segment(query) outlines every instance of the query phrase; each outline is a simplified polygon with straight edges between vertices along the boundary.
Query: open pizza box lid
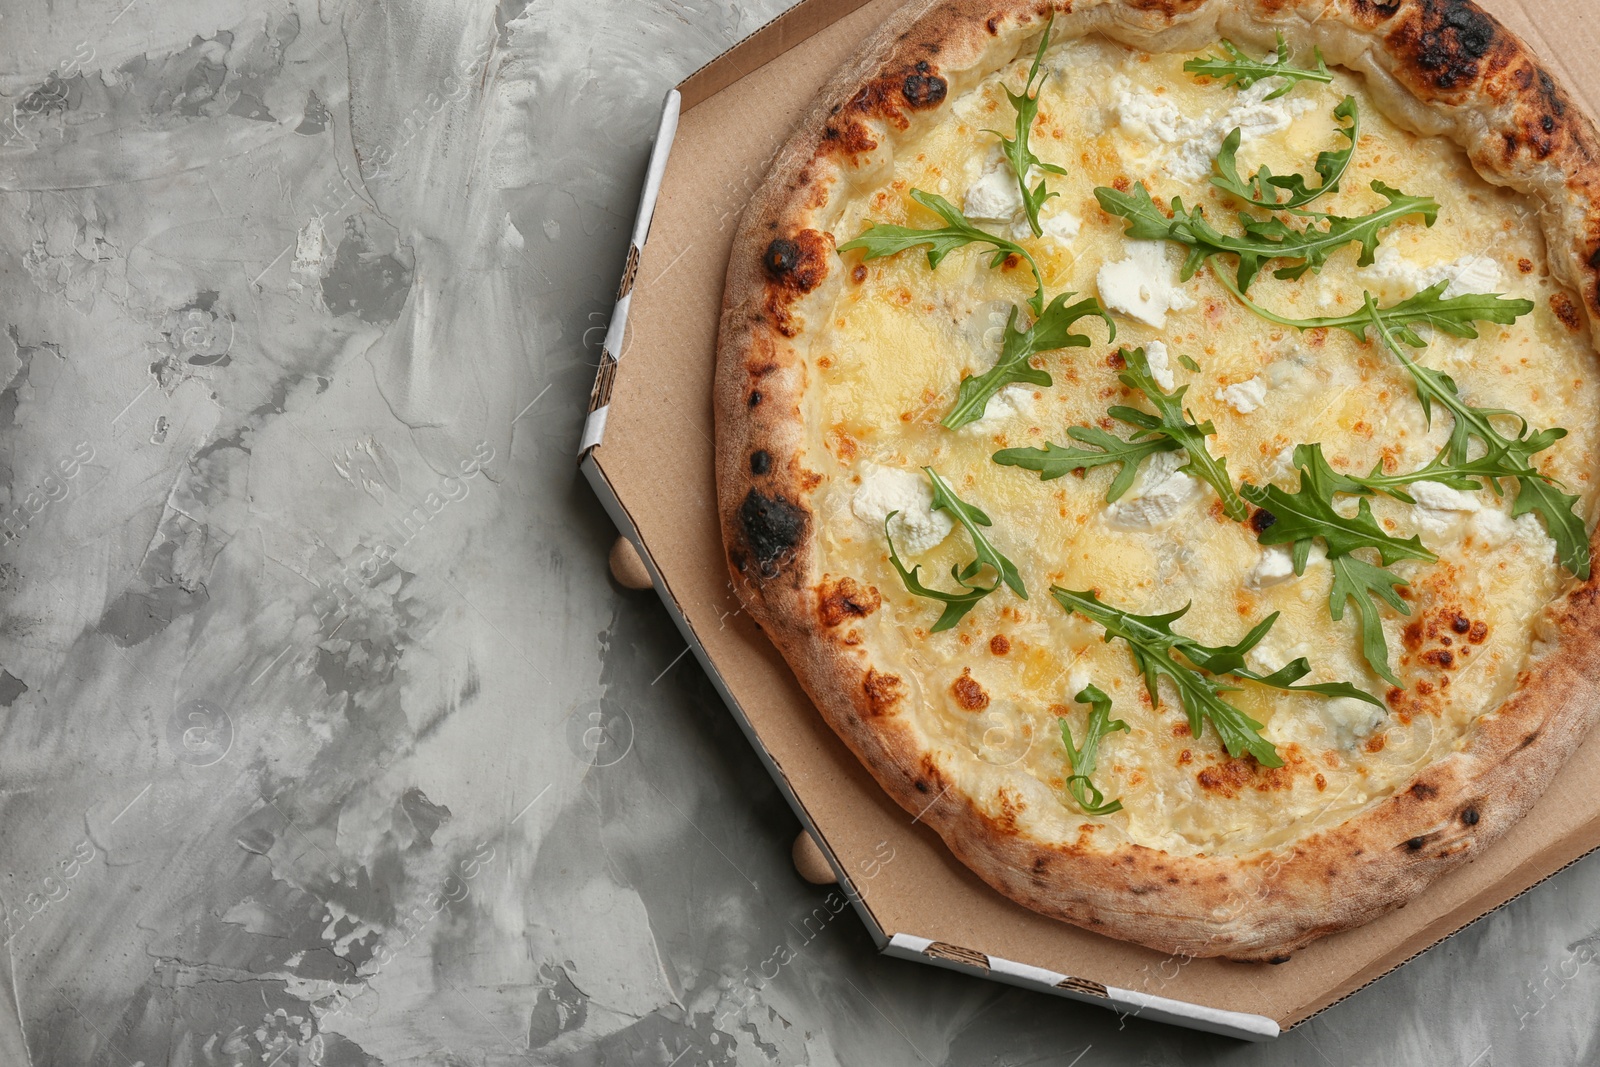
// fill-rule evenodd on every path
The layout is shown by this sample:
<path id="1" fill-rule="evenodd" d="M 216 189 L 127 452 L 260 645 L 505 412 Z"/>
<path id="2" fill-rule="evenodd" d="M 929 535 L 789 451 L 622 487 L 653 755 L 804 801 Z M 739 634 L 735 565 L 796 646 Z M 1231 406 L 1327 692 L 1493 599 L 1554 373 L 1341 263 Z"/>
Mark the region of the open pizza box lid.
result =
<path id="1" fill-rule="evenodd" d="M 657 591 L 802 822 L 822 847 L 860 916 L 883 952 L 1096 1004 L 1130 1015 L 1253 1039 L 1271 1038 L 1341 1000 L 1600 846 L 1600 792 L 1585 786 L 1600 778 L 1600 733 L 1589 738 L 1526 818 L 1479 859 L 1439 881 L 1406 907 L 1361 928 L 1323 939 L 1276 966 L 1172 957 L 1033 914 L 991 890 L 947 851 L 938 836 L 889 799 L 819 715 L 778 652 L 740 608 L 726 570 L 719 529 L 713 467 L 712 381 L 718 316 L 728 255 L 741 212 L 774 155 L 825 80 L 902 0 L 805 0 L 694 74 L 668 95 L 580 449 L 582 469 L 621 531 L 640 551 Z M 1600 94 L 1600 24 L 1582 19 L 1587 0 L 1478 0 L 1537 50 L 1594 114 Z"/>

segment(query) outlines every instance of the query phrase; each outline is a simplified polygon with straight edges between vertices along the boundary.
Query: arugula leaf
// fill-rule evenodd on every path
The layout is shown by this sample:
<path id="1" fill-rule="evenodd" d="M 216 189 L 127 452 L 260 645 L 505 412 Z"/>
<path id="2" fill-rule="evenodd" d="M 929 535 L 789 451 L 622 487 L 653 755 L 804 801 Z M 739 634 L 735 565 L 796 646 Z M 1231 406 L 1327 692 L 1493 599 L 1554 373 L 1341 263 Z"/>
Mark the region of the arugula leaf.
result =
<path id="1" fill-rule="evenodd" d="M 1446 279 L 1379 312 L 1398 340 L 1414 347 L 1425 347 L 1426 341 L 1416 332 L 1418 327 L 1427 326 L 1456 337 L 1473 340 L 1479 336 L 1475 323 L 1484 321 L 1507 326 L 1534 309 L 1533 301 L 1494 294 L 1469 294 L 1446 298 L 1443 294 L 1450 284 Z M 1364 309 L 1349 315 L 1299 319 L 1279 315 L 1253 302 L 1222 271 L 1214 271 L 1217 280 L 1251 311 L 1270 322 L 1302 330 L 1325 328 L 1344 329 L 1364 344 L 1367 340 L 1367 331 L 1372 324 L 1372 316 Z"/>
<path id="2" fill-rule="evenodd" d="M 1181 353 L 1177 358 L 1180 365 L 1193 372 L 1197 373 L 1201 371 L 1200 365 L 1191 357 Z"/>
<path id="3" fill-rule="evenodd" d="M 1009 255 L 1018 255 L 1028 263 L 1036 279 L 1036 291 L 1029 303 L 1036 316 L 1043 314 L 1044 286 L 1042 273 L 1030 252 L 1021 245 L 978 228 L 942 196 L 914 188 L 910 194 L 913 200 L 939 215 L 947 224 L 943 227 L 927 229 L 888 224 L 872 223 L 857 238 L 838 246 L 838 252 L 862 249 L 864 261 L 885 257 L 925 245 L 930 269 L 936 269 L 951 252 L 970 244 L 987 244 L 995 249 L 988 264 L 991 269 L 999 268 Z"/>
<path id="4" fill-rule="evenodd" d="M 1093 591 L 1071 591 L 1052 585 L 1051 594 L 1066 611 L 1080 614 L 1106 628 L 1106 642 L 1121 637 L 1128 645 L 1136 666 L 1144 676 L 1147 691 L 1155 705 L 1160 703 L 1158 678 L 1165 675 L 1175 687 L 1193 735 L 1199 738 L 1205 721 L 1210 721 L 1231 757 L 1249 753 L 1265 768 L 1284 766 L 1272 744 L 1259 734 L 1264 726 L 1224 700 L 1222 694 L 1236 689 L 1174 658 L 1173 652 L 1183 653 L 1190 640 L 1172 632 L 1171 624 L 1188 612 L 1188 607 L 1172 613 L 1146 616 L 1124 611 L 1101 602 Z"/>
<path id="5" fill-rule="evenodd" d="M 1308 692 L 1331 697 L 1350 697 L 1382 707 L 1382 701 L 1348 682 L 1318 683 L 1303 685 L 1292 684 L 1312 671 L 1309 662 L 1305 657 L 1300 657 L 1267 674 L 1256 672 L 1247 666 L 1244 655 L 1258 645 L 1280 617 L 1280 612 L 1274 612 L 1255 626 L 1242 640 L 1233 646 L 1211 647 L 1186 638 L 1181 648 L 1186 657 L 1197 666 L 1213 674 L 1229 674 L 1254 681 L 1272 688 L 1290 692 Z"/>
<path id="6" fill-rule="evenodd" d="M 1098 449 L 1092 450 L 1074 446 L 1064 447 L 1048 441 L 1044 448 L 1012 448 L 996 452 L 991 459 L 998 464 L 1014 466 L 1039 472 L 1041 481 L 1053 480 L 1073 471 L 1090 469 L 1115 463 L 1122 465 L 1109 487 L 1105 497 L 1107 503 L 1113 503 L 1126 493 L 1134 481 L 1139 463 L 1145 458 L 1158 452 L 1174 451 L 1182 447 L 1175 439 L 1163 436 L 1146 436 L 1142 433 L 1127 441 L 1096 427 L 1070 427 L 1067 432 L 1072 439 Z"/>
<path id="7" fill-rule="evenodd" d="M 1351 554 L 1360 549 L 1374 549 L 1385 566 L 1407 558 L 1431 563 L 1438 558 L 1415 536 L 1404 539 L 1386 533 L 1371 512 L 1368 500 L 1360 499 L 1354 516 L 1345 516 L 1333 506 L 1334 493 L 1363 493 L 1361 482 L 1332 470 L 1322 453 L 1320 444 L 1301 444 L 1296 449 L 1292 460 L 1301 473 L 1299 489 L 1293 495 L 1272 484 L 1261 488 L 1247 483 L 1240 488 L 1243 496 L 1270 514 L 1275 520 L 1257 533 L 1262 545 L 1290 544 L 1295 574 L 1303 574 L 1314 539 L 1325 543 L 1334 578 L 1329 595 L 1329 614 L 1334 621 L 1342 620 L 1347 601 L 1354 600 L 1360 619 L 1364 657 L 1373 671 L 1394 685 L 1402 684 L 1388 666 L 1387 646 L 1373 597 L 1378 597 L 1405 616 L 1410 609 L 1393 589 L 1408 582 Z"/>
<path id="8" fill-rule="evenodd" d="M 1314 69 L 1292 67 L 1288 45 L 1280 31 L 1277 37 L 1276 54 L 1268 53 L 1269 58 L 1253 59 L 1226 38 L 1220 42 L 1223 55 L 1187 60 L 1182 67 L 1186 72 L 1211 77 L 1242 90 L 1250 88 L 1258 81 L 1273 77 L 1283 77 L 1287 82 L 1264 99 L 1273 100 L 1288 94 L 1299 82 L 1308 81 L 1327 84 L 1334 80 L 1324 61 L 1319 48 L 1315 53 L 1316 65 Z"/>
<path id="9" fill-rule="evenodd" d="M 1567 431 L 1558 427 L 1533 432 L 1522 417 L 1509 410 L 1468 405 L 1461 397 L 1457 385 L 1448 374 L 1419 365 L 1406 354 L 1369 292 L 1365 297 L 1365 309 L 1380 339 L 1411 375 L 1425 415 L 1431 420 L 1435 402 L 1451 412 L 1454 422 L 1449 438 L 1439 456 L 1452 467 L 1470 467 L 1470 451 L 1475 440 L 1485 448 L 1484 458 L 1497 466 L 1495 475 L 1483 477 L 1486 486 L 1499 495 L 1501 477 L 1515 480 L 1517 487 L 1511 510 L 1512 519 L 1531 512 L 1539 514 L 1557 546 L 1559 563 L 1579 579 L 1587 580 L 1591 567 L 1590 549 L 1584 519 L 1576 510 L 1580 497 L 1560 491 L 1557 483 L 1534 468 L 1534 456 L 1565 436 Z M 1493 422 L 1497 418 L 1517 420 L 1516 436 L 1507 436 Z"/>
<path id="10" fill-rule="evenodd" d="M 1164 392 L 1152 375 L 1144 349 L 1121 350 L 1127 366 L 1118 376 L 1124 385 L 1143 393 L 1157 411 L 1155 415 L 1127 406 L 1114 406 L 1107 411 L 1110 416 L 1145 431 L 1137 437 L 1154 436 L 1163 437 L 1188 451 L 1189 461 L 1178 470 L 1198 476 L 1211 484 L 1222 501 L 1225 513 L 1236 521 L 1242 521 L 1248 516 L 1248 508 L 1235 490 L 1226 468 L 1226 459 L 1213 457 L 1207 449 L 1204 438 L 1217 432 L 1211 420 L 1196 424 L 1183 408 L 1183 400 L 1189 385 L 1180 386 L 1171 394 Z"/>
<path id="11" fill-rule="evenodd" d="M 1259 487 L 1246 483 L 1240 487 L 1243 497 L 1272 515 L 1275 521 L 1257 534 L 1262 545 L 1292 544 L 1297 574 L 1303 574 L 1312 539 L 1321 539 L 1326 544 L 1330 558 L 1364 548 L 1377 549 L 1385 566 L 1406 559 L 1432 562 L 1438 557 L 1422 545 L 1418 536 L 1402 539 L 1387 533 L 1372 514 L 1367 499 L 1360 499 L 1354 516 L 1344 516 L 1333 504 L 1334 493 L 1361 492 L 1360 483 L 1333 470 L 1323 455 L 1320 444 L 1298 444 L 1292 460 L 1301 473 L 1299 489 L 1292 495 L 1276 485 Z"/>
<path id="12" fill-rule="evenodd" d="M 930 631 L 936 633 L 946 630 L 954 626 L 983 599 L 999 587 L 999 580 L 986 587 L 968 583 L 975 574 L 979 562 L 975 561 L 964 572 L 952 565 L 951 576 L 961 588 L 962 592 L 952 593 L 930 588 L 922 583 L 919 574 L 921 565 L 915 565 L 908 570 L 897 555 L 889 529 L 889 522 L 899 511 L 893 511 L 886 516 L 884 529 L 891 563 L 899 574 L 908 592 L 916 596 L 939 601 L 945 604 L 943 612 Z"/>
<path id="13" fill-rule="evenodd" d="M 1073 772 L 1067 781 L 1068 787 L 1083 813 L 1093 816 L 1107 815 L 1123 809 L 1120 800 L 1106 802 L 1102 793 L 1093 783 L 1090 777 L 1096 769 L 1100 742 L 1109 733 L 1130 730 L 1123 720 L 1110 720 L 1111 700 L 1104 692 L 1091 684 L 1075 695 L 1075 702 L 1091 705 L 1081 749 L 1074 745 L 1068 720 L 1064 717 L 1059 719 L 1062 740 Z"/>
<path id="14" fill-rule="evenodd" d="M 1027 599 L 1028 595 L 1020 575 L 1013 563 L 993 546 L 981 529 L 992 525 L 990 518 L 980 509 L 961 500 L 945 480 L 931 467 L 923 467 L 933 487 L 933 510 L 945 509 L 962 525 L 972 540 L 977 558 L 963 570 L 958 579 L 964 583 L 975 575 L 980 566 L 987 565 L 998 573 L 1001 580 L 1023 599 Z"/>
<path id="15" fill-rule="evenodd" d="M 1309 187 L 1304 176 L 1299 174 L 1275 175 L 1263 164 L 1247 182 L 1238 174 L 1236 154 L 1242 141 L 1242 131 L 1236 127 L 1224 141 L 1214 164 L 1218 173 L 1211 178 L 1211 184 L 1238 197 L 1251 205 L 1271 210 L 1285 210 L 1304 215 L 1313 214 L 1300 210 L 1324 194 L 1336 191 L 1351 161 L 1360 133 L 1360 117 L 1355 97 L 1347 96 L 1334 110 L 1338 133 L 1348 140 L 1343 149 L 1324 151 L 1317 156 L 1314 167 L 1321 180 L 1316 188 Z M 1290 193 L 1288 200 L 1279 201 L 1279 190 Z"/>
<path id="16" fill-rule="evenodd" d="M 1353 217 L 1323 216 L 1302 230 L 1291 227 L 1280 218 L 1257 219 L 1242 213 L 1238 216 L 1245 233 L 1238 235 L 1223 234 L 1205 219 L 1203 208 L 1185 209 L 1180 197 L 1172 200 L 1168 210 L 1155 203 L 1142 183 L 1126 194 L 1103 186 L 1094 191 L 1103 211 L 1127 220 L 1126 235 L 1135 239 L 1167 240 L 1189 249 L 1180 277 L 1187 281 L 1204 261 L 1216 255 L 1233 255 L 1238 261 L 1236 286 L 1245 292 L 1266 264 L 1279 259 L 1295 261 L 1274 271 L 1275 278 L 1297 280 L 1308 271 L 1319 272 L 1333 253 L 1351 242 L 1362 246 L 1357 265 L 1366 266 L 1373 262 L 1381 231 L 1413 214 L 1420 214 L 1429 227 L 1437 220 L 1438 203 L 1429 197 L 1411 197 L 1374 179 L 1370 187 L 1389 201 L 1386 206 L 1366 215 Z"/>
<path id="17" fill-rule="evenodd" d="M 1108 325 L 1109 339 L 1115 339 L 1115 323 L 1094 298 L 1087 298 L 1069 306 L 1066 301 L 1075 294 L 1070 292 L 1057 295 L 1027 330 L 1016 330 L 1017 307 L 1013 306 L 1005 327 L 1001 353 L 995 365 L 983 374 L 962 378 L 955 404 L 942 421 L 945 428 L 954 429 L 982 418 L 989 399 L 1007 385 L 1017 382 L 1049 387 L 1053 380 L 1048 372 L 1034 368 L 1029 362 L 1036 354 L 1072 347 L 1089 347 L 1092 342 L 1088 336 L 1072 333 L 1070 328 L 1079 318 L 1096 315 Z"/>
<path id="18" fill-rule="evenodd" d="M 1375 672 L 1393 685 L 1401 685 L 1399 678 L 1389 669 L 1387 647 L 1375 599 L 1380 599 L 1403 615 L 1411 614 L 1408 606 L 1394 589 L 1409 583 L 1390 572 L 1353 556 L 1336 556 L 1329 555 L 1333 578 L 1329 595 L 1330 617 L 1335 621 L 1342 621 L 1347 601 L 1354 604 L 1359 620 L 1364 658 Z"/>
<path id="19" fill-rule="evenodd" d="M 1066 171 L 1057 165 L 1044 163 L 1030 150 L 1029 139 L 1032 125 L 1038 114 L 1038 95 L 1033 89 L 1048 45 L 1054 17 L 1052 13 L 1043 33 L 1022 94 L 1016 94 L 1004 89 L 1017 114 L 1014 139 L 1005 137 L 999 130 L 985 130 L 1000 138 L 1003 145 L 1002 152 L 1014 171 L 1030 228 L 1035 237 L 1043 233 L 1039 220 L 1039 209 L 1051 198 L 1060 194 L 1047 191 L 1045 181 L 1042 176 L 1036 188 L 1030 190 L 1026 181 L 1031 167 L 1056 175 L 1066 175 Z"/>

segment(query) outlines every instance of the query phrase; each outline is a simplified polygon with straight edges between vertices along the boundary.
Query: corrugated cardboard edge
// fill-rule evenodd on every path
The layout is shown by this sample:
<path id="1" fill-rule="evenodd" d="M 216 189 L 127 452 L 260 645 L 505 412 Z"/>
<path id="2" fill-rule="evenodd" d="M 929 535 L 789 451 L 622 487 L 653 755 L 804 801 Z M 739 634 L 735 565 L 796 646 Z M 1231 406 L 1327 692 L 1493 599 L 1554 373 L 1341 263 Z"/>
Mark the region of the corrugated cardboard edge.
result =
<path id="1" fill-rule="evenodd" d="M 838 886 L 852 905 L 881 951 L 889 944 L 890 938 L 850 881 L 847 871 L 834 855 L 792 788 L 786 776 L 761 743 L 746 715 L 731 693 L 645 547 L 634 523 L 596 461 L 586 453 L 580 468 L 620 533 L 634 545 L 651 578 L 654 589 L 685 640 L 767 770 L 802 825 L 817 843 L 838 879 Z"/>
<path id="2" fill-rule="evenodd" d="M 1269 1017 L 1205 1007 L 1171 999 L 1104 985 L 928 939 L 899 933 L 892 936 L 884 954 L 987 978 L 1012 985 L 1104 1007 L 1124 1015 L 1180 1025 L 1192 1029 L 1255 1041 L 1276 1038 L 1281 1033 L 1278 1024 Z"/>
<path id="3" fill-rule="evenodd" d="M 623 345 L 633 289 L 643 248 L 646 242 L 681 112 L 681 94 L 674 88 L 667 95 L 647 168 L 623 274 L 619 284 L 617 299 L 602 346 L 601 359 L 588 404 L 588 411 L 579 445 L 580 460 L 603 441 L 612 386 L 614 382 L 617 362 Z"/>
<path id="4" fill-rule="evenodd" d="M 678 84 L 686 110 L 744 77 L 807 39 L 820 29 L 866 4 L 870 0 L 802 0 L 708 62 Z"/>

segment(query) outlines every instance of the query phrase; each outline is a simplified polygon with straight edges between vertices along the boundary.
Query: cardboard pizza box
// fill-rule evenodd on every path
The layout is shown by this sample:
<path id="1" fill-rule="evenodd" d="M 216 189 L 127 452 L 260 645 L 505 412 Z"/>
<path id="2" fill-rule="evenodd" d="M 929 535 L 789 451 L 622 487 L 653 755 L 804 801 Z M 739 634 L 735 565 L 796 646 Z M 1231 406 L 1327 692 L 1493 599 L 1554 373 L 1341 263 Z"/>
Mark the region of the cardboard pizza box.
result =
<path id="1" fill-rule="evenodd" d="M 1584 785 L 1600 778 L 1600 733 L 1581 748 L 1528 817 L 1482 857 L 1442 879 L 1409 905 L 1364 927 L 1323 939 L 1277 967 L 1169 956 L 1032 914 L 990 889 L 948 852 L 937 835 L 890 800 L 817 713 L 778 652 L 742 611 L 726 571 L 716 508 L 711 390 L 718 314 L 731 241 L 745 203 L 820 86 L 901 0 L 805 0 L 689 77 L 668 95 L 643 191 L 633 238 L 580 446 L 581 468 L 621 531 L 638 550 L 659 595 L 791 805 L 825 853 L 855 909 L 884 953 L 1088 1002 L 1130 1015 L 1251 1039 L 1271 1038 L 1343 999 L 1600 846 L 1600 794 Z M 1600 97 L 1600 15 L 1586 9 L 1590 0 L 1479 0 L 1538 51 L 1592 112 Z"/>

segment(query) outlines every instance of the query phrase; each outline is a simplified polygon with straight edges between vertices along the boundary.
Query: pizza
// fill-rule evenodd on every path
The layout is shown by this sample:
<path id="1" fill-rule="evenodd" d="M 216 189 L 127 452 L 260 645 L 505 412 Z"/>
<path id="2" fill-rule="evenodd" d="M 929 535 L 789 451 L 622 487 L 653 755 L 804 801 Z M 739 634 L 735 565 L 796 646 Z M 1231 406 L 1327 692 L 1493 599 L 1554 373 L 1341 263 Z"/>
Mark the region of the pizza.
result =
<path id="1" fill-rule="evenodd" d="M 1600 305 L 1600 147 L 1590 120 L 1522 42 L 1468 0 L 917 0 L 899 9 L 829 83 L 779 154 L 743 217 L 727 274 L 714 398 L 720 520 L 734 586 L 831 725 L 885 789 L 993 888 L 1027 908 L 1107 935 L 1186 955 L 1269 961 L 1399 906 L 1515 825 L 1596 717 L 1596 591 L 1590 563 L 1600 382 L 1594 370 Z"/>

